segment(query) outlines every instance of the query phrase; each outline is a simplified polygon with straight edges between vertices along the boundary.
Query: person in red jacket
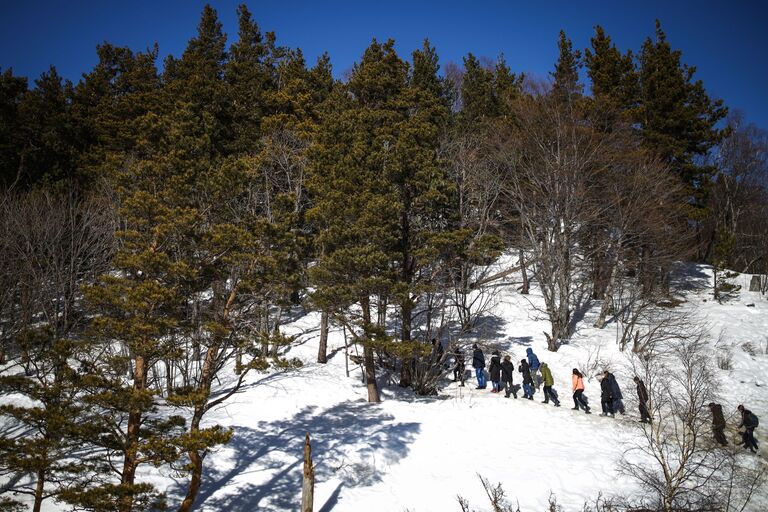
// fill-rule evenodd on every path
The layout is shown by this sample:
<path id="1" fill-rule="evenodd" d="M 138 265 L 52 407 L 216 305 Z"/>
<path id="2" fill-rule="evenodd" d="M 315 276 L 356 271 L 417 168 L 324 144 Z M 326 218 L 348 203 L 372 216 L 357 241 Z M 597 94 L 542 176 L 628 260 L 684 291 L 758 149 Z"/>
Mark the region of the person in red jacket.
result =
<path id="1" fill-rule="evenodd" d="M 573 396 L 575 406 L 572 410 L 579 410 L 582 406 L 584 409 L 586 414 L 590 414 L 590 409 L 587 403 L 586 398 L 583 394 L 584 389 L 583 376 L 578 369 L 574 368 L 572 372 Z"/>

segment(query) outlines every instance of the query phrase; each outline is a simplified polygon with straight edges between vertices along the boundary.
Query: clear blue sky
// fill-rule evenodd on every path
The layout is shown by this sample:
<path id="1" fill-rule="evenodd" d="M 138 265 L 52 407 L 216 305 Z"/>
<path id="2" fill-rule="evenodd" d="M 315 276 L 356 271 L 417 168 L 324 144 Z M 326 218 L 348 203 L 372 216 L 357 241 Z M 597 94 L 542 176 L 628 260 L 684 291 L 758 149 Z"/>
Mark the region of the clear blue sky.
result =
<path id="1" fill-rule="evenodd" d="M 697 66 L 697 77 L 702 79 L 711 96 L 724 99 L 729 107 L 744 110 L 748 120 L 768 129 L 768 2 L 760 0 L 700 1 L 665 0 L 603 1 L 592 0 L 422 1 L 292 1 L 263 0 L 246 2 L 263 31 L 275 31 L 279 44 L 302 48 L 310 61 L 327 49 L 331 56 L 336 76 L 340 76 L 358 59 L 372 38 L 395 38 L 399 52 L 407 58 L 426 36 L 436 47 L 443 63 L 459 60 L 468 52 L 493 58 L 503 51 L 513 71 L 524 71 L 543 78 L 550 71 L 557 56 L 556 40 L 559 29 L 565 29 L 577 48 L 588 47 L 594 25 L 601 24 L 621 49 L 638 49 L 645 37 L 653 34 L 655 19 L 659 17 L 673 47 L 682 49 L 684 62 Z M 101 0 L 0 0 L 0 67 L 34 79 L 53 63 L 62 75 L 75 81 L 96 63 L 95 45 L 104 41 L 141 51 L 157 41 L 162 58 L 169 54 L 180 55 L 195 31 L 204 2 L 195 0 Z M 231 43 L 237 34 L 236 2 L 210 2 L 216 9 Z"/>

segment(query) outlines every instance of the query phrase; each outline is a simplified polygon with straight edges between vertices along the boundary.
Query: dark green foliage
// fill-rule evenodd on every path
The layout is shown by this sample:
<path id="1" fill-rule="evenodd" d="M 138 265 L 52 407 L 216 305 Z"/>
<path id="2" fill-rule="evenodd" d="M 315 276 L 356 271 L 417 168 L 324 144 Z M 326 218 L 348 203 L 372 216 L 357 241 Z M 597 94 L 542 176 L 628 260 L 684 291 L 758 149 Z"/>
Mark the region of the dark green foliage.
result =
<path id="1" fill-rule="evenodd" d="M 0 73 L 0 185 L 9 186 L 22 176 L 19 174 L 21 161 L 18 147 L 21 143 L 19 132 L 20 128 L 19 107 L 27 90 L 27 78 L 14 76 L 12 70 L 8 69 Z"/>
<path id="2" fill-rule="evenodd" d="M 65 341 L 51 342 L 49 333 L 29 331 L 24 336 L 34 346 L 46 345 L 47 349 L 36 352 L 29 375 L 21 374 L 7 374 L 0 376 L 0 394 L 6 399 L 23 397 L 24 402 L 34 405 L 14 405 L 12 400 L 0 406 L 0 416 L 6 424 L 5 431 L 10 433 L 0 438 L 0 466 L 25 477 L 15 491 L 33 496 L 37 507 L 45 499 L 58 496 L 87 477 L 97 464 L 97 458 L 88 451 L 88 441 L 97 431 L 89 421 L 88 406 L 81 401 L 82 384 L 78 373 L 68 365 L 68 360 L 75 354 L 75 344 Z"/>
<path id="3" fill-rule="evenodd" d="M 724 133 L 716 124 L 728 113 L 721 100 L 712 100 L 707 94 L 702 82 L 693 78 L 696 68 L 682 63 L 680 51 L 672 48 L 657 20 L 655 39 L 648 38 L 643 44 L 639 55 L 640 101 L 636 117 L 645 145 L 662 157 L 691 189 L 701 191 L 714 168 L 698 164 L 696 158 L 704 155 L 721 140 Z"/>
<path id="4" fill-rule="evenodd" d="M 558 100 L 567 103 L 571 103 L 583 93 L 583 86 L 579 82 L 579 70 L 582 64 L 581 59 L 581 52 L 573 49 L 571 40 L 567 38 L 565 32 L 561 30 L 559 34 L 558 46 L 559 50 L 559 56 L 554 70 L 551 74 L 553 80 L 552 93 Z"/>

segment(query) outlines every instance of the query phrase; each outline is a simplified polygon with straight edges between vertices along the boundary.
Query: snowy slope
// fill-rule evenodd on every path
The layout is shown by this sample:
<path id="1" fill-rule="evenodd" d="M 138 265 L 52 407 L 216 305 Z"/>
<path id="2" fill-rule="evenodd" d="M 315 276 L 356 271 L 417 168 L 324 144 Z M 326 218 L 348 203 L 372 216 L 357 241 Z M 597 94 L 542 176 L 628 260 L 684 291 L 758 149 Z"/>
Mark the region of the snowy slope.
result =
<path id="1" fill-rule="evenodd" d="M 474 378 L 462 388 L 447 380 L 438 397 L 419 397 L 386 382 L 388 376 L 382 374 L 383 402 L 368 405 L 359 367 L 350 362 L 350 377 L 345 376 L 344 342 L 340 331 L 330 332 L 329 345 L 330 361 L 325 365 L 316 364 L 319 315 L 310 313 L 286 328 L 286 333 L 299 335 L 300 343 L 287 355 L 304 360 L 305 367 L 287 372 L 252 376 L 245 390 L 212 413 L 208 419 L 236 429 L 233 441 L 207 458 L 208 470 L 197 510 L 210 511 L 297 510 L 300 500 L 302 458 L 304 434 L 310 432 L 316 469 L 315 511 L 459 511 L 456 495 L 461 494 L 478 510 L 487 510 L 487 500 L 477 474 L 503 484 L 512 502 L 518 501 L 522 511 L 544 511 L 551 492 L 566 510 L 577 510 L 600 493 L 637 493 L 636 483 L 616 474 L 616 461 L 639 434 L 633 425 L 638 411 L 628 404 L 628 417 L 615 419 L 599 417 L 599 383 L 590 374 L 586 392 L 595 413 L 590 415 L 571 410 L 570 379 L 572 367 L 584 368 L 597 355 L 615 371 L 626 396 L 634 396 L 634 387 L 624 369 L 626 356 L 617 350 L 614 327 L 609 323 L 603 331 L 592 328 L 597 307 L 586 315 L 571 342 L 556 353 L 547 352 L 543 331 L 550 329 L 546 320 L 537 317 L 529 301 L 540 301 L 535 292 L 527 299 L 508 287 L 502 289 L 493 310 L 498 319 L 481 338 L 488 354 L 496 347 L 520 360 L 529 346 L 551 367 L 563 406 L 559 408 L 539 403 L 543 398 L 540 391 L 533 401 L 509 399 L 474 388 Z M 704 266 L 688 266 L 680 288 L 686 302 L 681 307 L 698 312 L 733 353 L 733 371 L 721 371 L 724 410 L 730 415 L 743 402 L 768 423 L 768 355 L 768 301 L 748 291 L 748 275 L 735 278 L 746 283 L 738 298 L 721 305 L 711 299 L 711 272 Z M 183 491 L 184 480 L 176 481 L 173 474 L 145 468 L 142 478 L 149 478 L 175 502 Z M 765 510 L 768 494 L 764 488 L 753 510 Z M 748 341 L 755 349 L 752 356 L 741 348 Z M 766 443 L 763 426 L 756 433 Z"/>
<path id="2" fill-rule="evenodd" d="M 638 415 L 631 406 L 628 418 L 614 420 L 570 410 L 570 370 L 599 355 L 617 374 L 627 396 L 635 393 L 629 377 L 621 373 L 626 356 L 618 352 L 611 324 L 601 331 L 591 327 L 596 311 L 588 313 L 570 344 L 553 353 L 547 353 L 543 331 L 548 330 L 547 322 L 537 317 L 529 301 L 541 298 L 519 296 L 512 287 L 503 291 L 493 312 L 502 320 L 484 338 L 487 353 L 498 347 L 519 362 L 529 345 L 552 369 L 564 407 L 540 404 L 541 392 L 534 401 L 516 400 L 475 389 L 471 379 L 463 389 L 448 381 L 438 398 L 417 397 L 392 385 L 385 387 L 381 405 L 366 404 L 360 369 L 353 366 L 347 379 L 341 333 L 331 333 L 329 348 L 337 351 L 326 366 L 315 363 L 318 315 L 308 315 L 290 327 L 289 333 L 302 333 L 303 343 L 289 354 L 303 359 L 307 365 L 292 375 L 273 375 L 254 381 L 249 389 L 216 413 L 216 420 L 235 427 L 237 433 L 232 444 L 215 455 L 211 462 L 217 468 L 208 481 L 200 510 L 296 510 L 299 499 L 303 437 L 307 431 L 312 437 L 316 469 L 315 511 L 436 511 L 459 510 L 455 495 L 461 494 L 476 508 L 488 507 L 477 474 L 503 484 L 513 503 L 517 499 L 522 510 L 544 510 L 551 491 L 566 510 L 580 510 L 585 500 L 593 500 L 600 492 L 629 494 L 637 490 L 633 481 L 617 476 L 616 461 L 638 434 L 630 423 Z M 686 301 L 681 307 L 696 311 L 733 350 L 733 371 L 721 371 L 724 409 L 733 414 L 738 403 L 748 404 L 761 418 L 768 418 L 768 358 L 765 354 L 768 332 L 768 303 L 745 285 L 738 298 L 721 305 L 711 299 L 711 272 L 704 265 L 686 268 L 686 280 L 680 285 Z M 587 384 L 586 393 L 599 410 L 599 385 L 593 377 Z M 761 352 L 752 357 L 740 347 L 748 341 Z M 738 276 L 746 284 L 749 276 Z"/>

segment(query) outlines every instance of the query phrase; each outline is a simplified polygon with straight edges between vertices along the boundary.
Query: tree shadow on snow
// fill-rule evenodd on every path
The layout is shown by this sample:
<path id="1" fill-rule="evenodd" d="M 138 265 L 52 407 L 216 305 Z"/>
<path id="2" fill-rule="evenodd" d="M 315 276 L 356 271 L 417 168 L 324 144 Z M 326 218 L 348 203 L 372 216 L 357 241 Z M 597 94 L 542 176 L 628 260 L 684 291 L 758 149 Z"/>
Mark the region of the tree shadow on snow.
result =
<path id="1" fill-rule="evenodd" d="M 703 271 L 703 266 L 698 264 L 686 263 L 681 262 L 674 265 L 670 273 L 670 289 L 677 291 L 699 291 L 713 287 L 712 278 L 710 275 Z"/>
<path id="2" fill-rule="evenodd" d="M 317 486 L 331 479 L 340 479 L 347 487 L 366 486 L 381 481 L 380 470 L 398 462 L 405 457 L 420 428 L 419 423 L 392 423 L 393 418 L 378 405 L 365 402 L 344 402 L 327 409 L 310 406 L 305 407 L 289 420 L 257 423 L 255 427 L 235 426 L 235 434 L 227 446 L 234 451 L 234 458 L 226 463 L 226 468 L 208 466 L 195 509 L 238 511 L 262 510 L 267 511 L 295 510 L 299 508 L 302 482 L 303 453 L 305 432 L 310 434 Z M 320 503 L 320 510 L 331 510 L 338 499 L 343 484 L 339 484 L 324 504 Z M 171 493 L 181 497 L 186 490 L 183 485 Z M 246 482 L 248 474 L 252 474 L 259 483 Z"/>

